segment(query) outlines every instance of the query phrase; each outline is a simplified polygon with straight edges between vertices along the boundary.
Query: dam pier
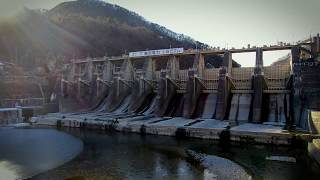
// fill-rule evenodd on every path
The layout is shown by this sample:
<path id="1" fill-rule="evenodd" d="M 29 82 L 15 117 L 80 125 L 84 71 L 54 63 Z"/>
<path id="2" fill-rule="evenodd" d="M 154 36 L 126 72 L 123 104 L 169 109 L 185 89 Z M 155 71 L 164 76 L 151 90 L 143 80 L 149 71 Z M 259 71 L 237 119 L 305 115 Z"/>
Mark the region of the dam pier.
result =
<path id="1" fill-rule="evenodd" d="M 278 144 L 290 144 L 298 138 L 310 140 L 316 137 L 320 130 L 320 74 L 320 40 L 319 35 L 294 45 L 287 44 L 259 47 L 250 47 L 239 49 L 223 49 L 217 48 L 202 50 L 184 50 L 180 48 L 134 52 L 118 57 L 89 58 L 74 60 L 70 63 L 65 65 L 60 76 L 60 86 L 57 94 L 60 101 L 60 112 L 35 117 L 31 120 L 39 125 L 50 125 L 82 128 L 111 129 L 121 131 L 163 135 L 203 138 L 208 139 L 219 139 L 223 131 L 230 133 L 231 140 Z M 241 67 L 231 58 L 234 53 L 247 53 L 256 52 L 255 67 Z M 288 50 L 292 53 L 269 66 L 264 66 L 263 52 L 280 50 Z"/>

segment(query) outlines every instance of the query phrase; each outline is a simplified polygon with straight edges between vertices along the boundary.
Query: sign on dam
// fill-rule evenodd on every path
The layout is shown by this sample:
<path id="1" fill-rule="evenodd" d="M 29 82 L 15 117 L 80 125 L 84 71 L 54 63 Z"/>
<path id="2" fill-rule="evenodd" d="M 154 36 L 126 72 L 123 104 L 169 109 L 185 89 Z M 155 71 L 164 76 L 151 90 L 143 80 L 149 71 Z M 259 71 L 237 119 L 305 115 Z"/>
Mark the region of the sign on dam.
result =
<path id="1" fill-rule="evenodd" d="M 136 57 L 154 56 L 168 55 L 173 54 L 177 54 L 185 52 L 183 48 L 171 48 L 169 49 L 165 49 L 153 50 L 141 51 L 133 52 L 129 52 L 129 57 L 133 58 Z"/>

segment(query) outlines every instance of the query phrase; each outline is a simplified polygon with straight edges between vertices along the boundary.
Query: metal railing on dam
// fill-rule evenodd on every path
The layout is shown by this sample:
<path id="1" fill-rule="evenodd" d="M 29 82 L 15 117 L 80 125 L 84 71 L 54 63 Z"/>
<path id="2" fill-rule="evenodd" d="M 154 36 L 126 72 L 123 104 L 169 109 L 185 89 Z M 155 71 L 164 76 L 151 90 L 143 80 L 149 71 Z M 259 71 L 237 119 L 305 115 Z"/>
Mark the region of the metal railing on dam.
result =
<path id="1" fill-rule="evenodd" d="M 298 70 L 293 67 L 294 62 L 305 61 L 305 56 L 315 60 L 319 53 L 319 37 L 315 41 L 292 45 L 222 50 L 218 49 L 202 50 L 188 50 L 174 54 L 154 55 L 135 57 L 124 55 L 120 57 L 109 57 L 75 60 L 71 64 L 66 64 L 61 76 L 61 91 L 62 97 L 68 98 L 72 97 L 78 100 L 90 102 L 104 101 L 107 105 L 106 109 L 110 111 L 115 109 L 108 106 L 127 107 L 128 111 L 136 112 L 144 107 L 148 107 L 153 100 L 147 100 L 151 94 L 155 95 L 157 105 L 153 113 L 158 116 L 170 115 L 191 118 L 196 118 L 207 117 L 222 120 L 230 120 L 236 123 L 249 122 L 259 123 L 267 121 L 283 124 L 295 121 L 292 112 L 293 100 L 292 96 L 295 92 L 294 85 L 297 79 Z M 255 67 L 233 67 L 232 53 L 242 53 L 244 52 L 256 52 Z M 263 51 L 291 50 L 291 55 L 279 63 L 268 66 L 263 66 Z M 206 59 L 218 56 L 222 61 L 218 67 L 206 67 Z M 203 94 L 209 94 L 204 100 L 200 100 Z"/>

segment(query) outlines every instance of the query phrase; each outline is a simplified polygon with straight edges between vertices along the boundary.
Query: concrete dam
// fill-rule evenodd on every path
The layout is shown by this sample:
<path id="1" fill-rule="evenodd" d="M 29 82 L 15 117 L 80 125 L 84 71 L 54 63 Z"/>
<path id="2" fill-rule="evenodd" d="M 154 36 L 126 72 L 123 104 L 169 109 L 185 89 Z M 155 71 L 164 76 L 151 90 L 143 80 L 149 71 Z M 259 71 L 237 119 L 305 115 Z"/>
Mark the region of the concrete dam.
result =
<path id="1" fill-rule="evenodd" d="M 141 52 L 117 57 L 91 58 L 75 60 L 64 66 L 60 79 L 60 90 L 57 94 L 60 99 L 60 113 L 46 115 L 45 119 L 54 119 L 56 125 L 58 120 L 65 126 L 80 127 L 92 121 L 92 124 L 118 124 L 116 128 L 144 132 L 148 130 L 143 129 L 151 125 L 161 124 L 165 130 L 162 134 L 169 135 L 187 127 L 208 128 L 218 128 L 217 135 L 227 127 L 241 128 L 243 124 L 244 129 L 256 129 L 255 134 L 262 128 L 261 133 L 283 133 L 282 129 L 295 129 L 318 134 L 319 126 L 318 113 L 320 109 L 319 93 L 320 87 L 319 67 L 320 35 L 295 45 L 285 44 L 280 45 L 237 49 L 184 50 L 170 49 L 165 50 L 165 54 L 159 54 L 159 50 Z M 233 53 L 245 53 L 248 52 L 256 52 L 255 67 L 239 67 L 234 65 L 232 58 Z M 263 52 L 290 50 L 291 54 L 285 58 L 269 66 L 264 66 L 263 59 Z M 208 57 L 220 58 L 221 62 L 214 66 L 208 66 L 207 61 Z M 198 129 L 193 132 L 187 132 L 195 137 L 201 136 Z M 273 125 L 277 129 L 262 129 L 270 126 L 259 126 L 261 125 Z M 153 129 L 149 132 L 153 134 L 161 134 Z M 168 132 L 172 124 L 175 128 L 172 132 Z M 127 122 L 121 127 L 118 122 Z M 86 109 L 75 113 L 75 109 Z"/>

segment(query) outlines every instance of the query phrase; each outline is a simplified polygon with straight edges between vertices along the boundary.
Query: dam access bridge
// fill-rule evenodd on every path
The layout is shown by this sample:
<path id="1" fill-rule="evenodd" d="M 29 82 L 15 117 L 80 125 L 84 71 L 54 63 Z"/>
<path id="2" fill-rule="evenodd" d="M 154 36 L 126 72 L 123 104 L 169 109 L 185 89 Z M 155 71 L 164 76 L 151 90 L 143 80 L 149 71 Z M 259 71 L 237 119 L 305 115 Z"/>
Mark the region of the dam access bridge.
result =
<path id="1" fill-rule="evenodd" d="M 184 50 L 180 48 L 135 52 L 119 57 L 90 58 L 75 60 L 66 65 L 61 76 L 61 100 L 73 100 L 80 104 L 91 105 L 93 111 L 106 113 L 125 114 L 124 117 L 135 116 L 131 114 L 168 118 L 166 117 L 182 117 L 186 119 L 208 119 L 223 120 L 235 125 L 246 123 L 261 123 L 266 122 L 279 125 L 295 126 L 305 128 L 304 117 L 296 115 L 302 113 L 295 108 L 295 103 L 299 103 L 296 98 L 301 95 L 301 79 L 302 65 L 309 66 L 313 62 L 314 68 L 318 68 L 320 45 L 319 35 L 309 40 L 295 45 L 286 44 L 260 47 L 251 47 L 239 49 Z M 231 56 L 235 53 L 256 52 L 255 67 L 241 67 L 235 66 Z M 291 54 L 280 62 L 267 66 L 263 65 L 263 53 L 269 51 L 278 51 L 281 50 L 290 50 Z M 314 80 L 313 86 L 320 87 L 319 80 Z M 214 65 L 208 64 L 210 58 L 212 62 L 218 62 Z M 69 108 L 62 103 L 61 110 Z"/>

